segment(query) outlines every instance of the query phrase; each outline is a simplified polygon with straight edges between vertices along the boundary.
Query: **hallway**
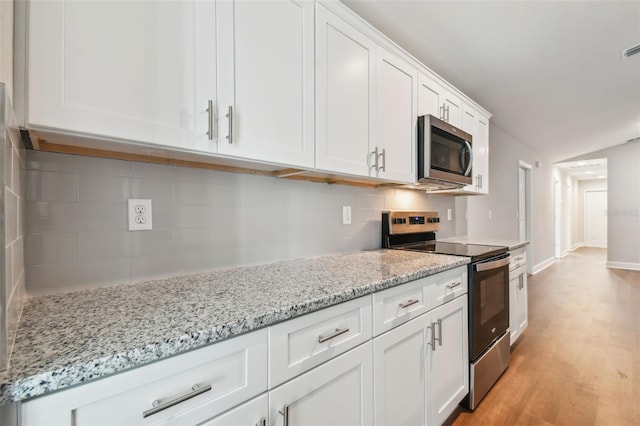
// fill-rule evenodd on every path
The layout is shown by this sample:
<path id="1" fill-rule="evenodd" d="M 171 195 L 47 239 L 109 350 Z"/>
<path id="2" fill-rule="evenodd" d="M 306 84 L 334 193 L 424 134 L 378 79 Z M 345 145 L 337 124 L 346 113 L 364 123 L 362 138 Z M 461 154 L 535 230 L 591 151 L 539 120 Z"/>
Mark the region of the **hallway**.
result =
<path id="1" fill-rule="evenodd" d="M 640 272 L 605 268 L 606 249 L 582 248 L 570 253 L 545 270 L 529 278 L 529 326 L 512 349 L 510 367 L 474 412 L 461 410 L 449 420 L 454 425 L 640 425 Z"/>

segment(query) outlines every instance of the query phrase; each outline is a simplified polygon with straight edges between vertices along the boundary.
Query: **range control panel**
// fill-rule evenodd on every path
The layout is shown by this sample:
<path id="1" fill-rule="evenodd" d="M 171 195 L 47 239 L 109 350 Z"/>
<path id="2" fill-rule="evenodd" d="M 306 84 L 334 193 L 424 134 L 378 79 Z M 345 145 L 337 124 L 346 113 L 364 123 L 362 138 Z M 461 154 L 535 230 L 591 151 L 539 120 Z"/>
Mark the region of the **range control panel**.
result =
<path id="1" fill-rule="evenodd" d="M 438 216 L 438 212 L 407 212 L 393 211 L 389 213 L 389 228 L 392 234 L 397 234 L 421 232 L 434 231 L 439 230 L 439 224 L 440 220 Z"/>

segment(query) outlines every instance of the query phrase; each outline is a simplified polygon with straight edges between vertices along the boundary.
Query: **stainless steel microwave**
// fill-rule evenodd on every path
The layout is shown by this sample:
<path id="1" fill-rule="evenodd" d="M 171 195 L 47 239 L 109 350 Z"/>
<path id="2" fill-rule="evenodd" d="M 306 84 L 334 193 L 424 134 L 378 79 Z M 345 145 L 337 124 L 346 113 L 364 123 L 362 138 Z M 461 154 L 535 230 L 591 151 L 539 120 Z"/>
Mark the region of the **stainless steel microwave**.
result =
<path id="1" fill-rule="evenodd" d="M 417 169 L 418 173 L 417 180 L 418 186 L 427 189 L 452 189 L 472 184 L 472 165 L 473 161 L 472 144 L 472 135 L 431 115 L 418 116 L 417 131 L 418 148 L 417 146 L 418 162 Z"/>

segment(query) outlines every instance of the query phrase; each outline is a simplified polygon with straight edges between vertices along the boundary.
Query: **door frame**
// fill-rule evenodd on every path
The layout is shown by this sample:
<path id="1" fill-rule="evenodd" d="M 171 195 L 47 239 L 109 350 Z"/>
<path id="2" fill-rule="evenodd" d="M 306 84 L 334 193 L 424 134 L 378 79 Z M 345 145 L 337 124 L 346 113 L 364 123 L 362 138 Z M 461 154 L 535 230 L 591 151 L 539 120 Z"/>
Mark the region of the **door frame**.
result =
<path id="1" fill-rule="evenodd" d="M 521 168 L 524 172 L 525 200 L 524 215 L 525 213 L 525 239 L 530 242 L 526 246 L 526 251 L 527 259 L 532 259 L 532 248 L 533 242 L 531 241 L 532 237 L 531 226 L 531 179 L 532 165 L 519 159 L 518 174 L 518 238 L 520 234 L 520 215 L 523 213 L 519 211 L 520 183 L 520 175 L 519 171 Z M 533 262 L 529 261 L 527 264 L 527 272 L 532 273 Z"/>
<path id="2" fill-rule="evenodd" d="M 562 209 L 561 182 L 558 177 L 554 177 L 554 192 L 553 190 L 554 198 L 554 256 L 557 260 L 561 258 L 561 223 Z"/>

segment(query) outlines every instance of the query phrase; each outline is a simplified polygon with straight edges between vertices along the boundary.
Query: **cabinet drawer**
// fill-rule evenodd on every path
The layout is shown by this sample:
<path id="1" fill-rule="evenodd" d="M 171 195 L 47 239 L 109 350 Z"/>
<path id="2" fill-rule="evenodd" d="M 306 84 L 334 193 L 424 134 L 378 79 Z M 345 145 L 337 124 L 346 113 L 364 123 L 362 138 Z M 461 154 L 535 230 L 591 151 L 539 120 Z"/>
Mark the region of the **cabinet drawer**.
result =
<path id="1" fill-rule="evenodd" d="M 198 424 L 267 390 L 267 330 L 265 329 L 180 355 L 62 392 L 29 401 L 22 406 L 23 425 L 36 425 L 69 424 L 67 419 L 74 418 L 74 426 L 119 425 L 175 425 Z M 193 385 L 198 385 L 200 390 L 192 390 Z M 154 400 L 159 403 L 154 407 Z"/>
<path id="2" fill-rule="evenodd" d="M 427 299 L 427 310 L 437 307 L 454 299 L 463 294 L 467 293 L 468 285 L 468 275 L 467 266 L 440 273 L 433 276 L 433 283 L 429 287 L 429 296 Z"/>
<path id="3" fill-rule="evenodd" d="M 425 301 L 428 296 L 427 292 L 430 277 L 426 277 L 395 287 L 373 294 L 373 328 L 374 336 L 381 334 L 418 316 L 427 311 L 427 306 Z"/>
<path id="4" fill-rule="evenodd" d="M 526 247 L 523 247 L 516 249 L 509 252 L 510 256 L 510 264 L 509 268 L 511 272 L 512 271 L 524 265 L 526 265 L 527 261 L 526 252 Z"/>
<path id="5" fill-rule="evenodd" d="M 371 296 L 367 296 L 337 305 L 278 324 L 269 328 L 269 387 L 272 388 L 364 342 L 372 337 L 371 313 Z"/>

